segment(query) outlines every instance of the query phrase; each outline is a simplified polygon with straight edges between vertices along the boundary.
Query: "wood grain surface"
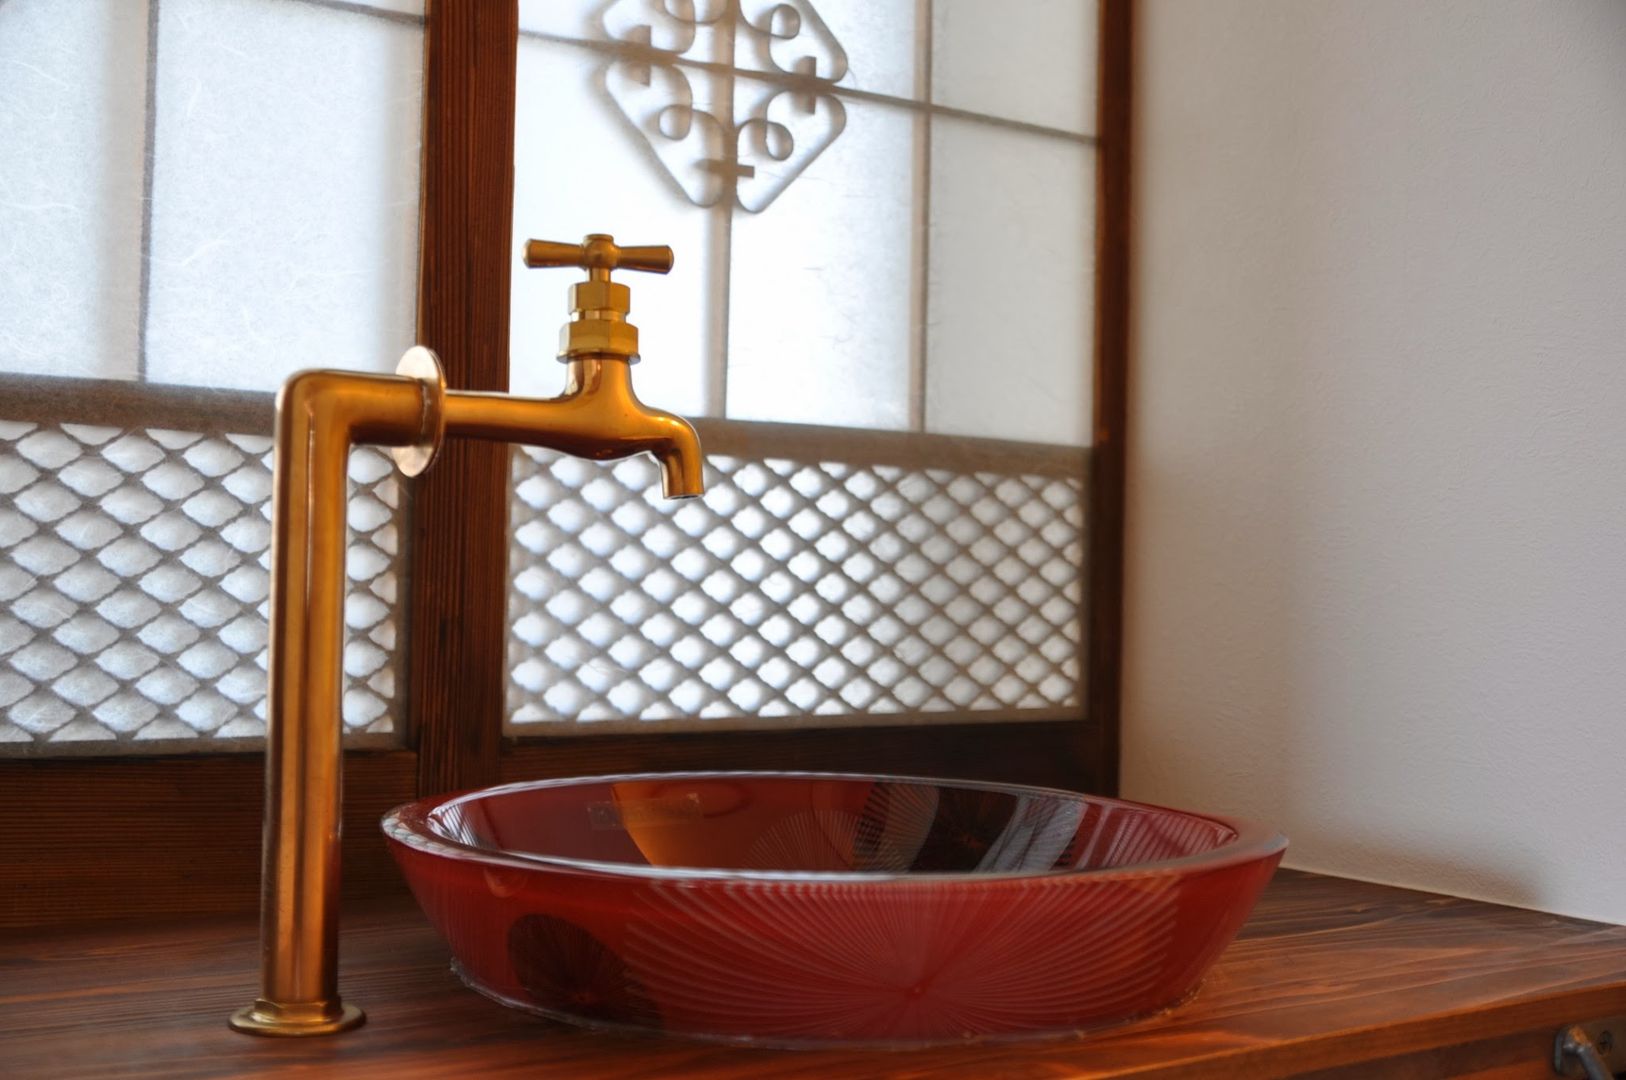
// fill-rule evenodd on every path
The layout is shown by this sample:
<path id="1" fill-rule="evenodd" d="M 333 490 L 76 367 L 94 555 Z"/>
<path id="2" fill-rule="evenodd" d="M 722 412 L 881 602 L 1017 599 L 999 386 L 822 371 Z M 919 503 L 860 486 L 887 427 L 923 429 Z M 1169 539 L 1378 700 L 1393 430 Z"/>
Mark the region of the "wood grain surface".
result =
<path id="1" fill-rule="evenodd" d="M 438 352 L 451 388 L 502 392 L 508 390 L 510 281 L 515 260 L 512 228 L 514 124 L 518 13 L 514 3 L 433 3 L 427 6 L 419 292 L 419 341 Z M 419 790 L 424 794 L 484 785 L 496 777 L 505 685 L 508 510 L 511 488 L 507 445 L 450 439 L 429 471 L 413 484 L 408 626 L 408 743 L 419 751 Z"/>
<path id="2" fill-rule="evenodd" d="M 1626 1010 L 1626 929 L 1487 904 L 1286 871 L 1272 885 L 1241 938 L 1223 957 L 1194 1001 L 1165 1018 L 1086 1038 L 1037 1044 L 964 1046 L 920 1051 L 773 1051 L 583 1032 L 501 1008 L 463 988 L 448 970 L 446 950 L 411 907 L 376 908 L 346 920 L 343 939 L 343 990 L 370 1013 L 367 1026 L 343 1037 L 297 1041 L 255 1039 L 229 1032 L 224 1019 L 253 986 L 255 939 L 252 917 L 0 935 L 0 1076 L 38 1078 L 261 1076 L 301 1071 L 320 1076 L 415 1078 L 542 1075 L 630 1080 L 647 1078 L 872 1077 L 1086 1078 L 1164 1076 L 1264 1078 L 1298 1075 L 1347 1078 L 1478 1076 L 1503 1080 L 1551 1075 L 1543 1057 L 1561 1023 Z"/>
<path id="3" fill-rule="evenodd" d="M 885 773 L 1021 783 L 1091 792 L 1100 791 L 1100 764 L 1086 753 L 1094 734 L 1093 722 L 1081 719 L 1073 722 L 1042 721 L 759 731 L 630 734 L 521 739 L 507 749 L 501 757 L 501 780 L 510 781 L 619 772 L 736 769 Z"/>
<path id="4" fill-rule="evenodd" d="M 0 827 L 0 928 L 101 919 L 255 911 L 258 904 L 264 773 L 262 753 L 118 759 L 0 760 L 0 788 L 10 812 Z M 1087 751 L 1094 733 L 1090 721 L 805 730 L 609 735 L 526 739 L 508 744 L 500 760 L 500 780 L 684 769 L 757 769 L 882 772 L 1016 782 L 1092 791 L 1101 783 Z M 343 883 L 352 898 L 400 896 L 404 891 L 377 826 L 384 811 L 414 798 L 421 773 L 417 755 L 407 750 L 346 752 L 345 761 Z"/>
<path id="5" fill-rule="evenodd" d="M 265 761 L 262 753 L 226 755 L 191 755 L 137 759 L 0 760 L 0 793 L 7 813 L 0 830 L 0 928 L 98 919 L 257 911 L 259 900 Z M 379 830 L 380 816 L 415 795 L 418 760 L 410 751 L 347 752 L 344 779 L 342 882 L 347 897 L 401 893 L 402 887 Z"/>

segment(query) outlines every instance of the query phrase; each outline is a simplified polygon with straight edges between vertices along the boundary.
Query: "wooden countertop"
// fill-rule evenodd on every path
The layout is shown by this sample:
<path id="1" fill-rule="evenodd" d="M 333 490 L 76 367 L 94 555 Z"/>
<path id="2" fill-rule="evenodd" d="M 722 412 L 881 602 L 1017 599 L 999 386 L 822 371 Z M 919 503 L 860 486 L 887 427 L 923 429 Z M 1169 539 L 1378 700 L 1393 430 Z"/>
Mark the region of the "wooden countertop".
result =
<path id="1" fill-rule="evenodd" d="M 1313 1075 L 1326 1079 L 1468 1076 L 1499 1080 L 1550 1076 L 1551 1035 L 1564 1023 L 1626 1012 L 1626 929 L 1471 901 L 1283 870 L 1237 942 L 1222 958 L 1196 999 L 1169 1017 L 1085 1039 L 1014 1046 L 972 1046 L 908 1052 L 770 1051 L 585 1033 L 499 1007 L 463 988 L 448 970 L 447 952 L 414 909 L 396 903 L 353 915 L 345 922 L 342 977 L 346 996 L 369 1010 L 369 1024 L 350 1035 L 310 1040 L 254 1039 L 227 1030 L 226 1015 L 253 996 L 256 920 L 246 917 L 0 934 L 0 1076 L 22 1078 L 128 1076 L 174 1078 L 282 1074 L 424 1078 L 537 1075 L 606 1078 L 912 1077 L 1089 1078 L 1152 1076 L 1250 1078 Z"/>

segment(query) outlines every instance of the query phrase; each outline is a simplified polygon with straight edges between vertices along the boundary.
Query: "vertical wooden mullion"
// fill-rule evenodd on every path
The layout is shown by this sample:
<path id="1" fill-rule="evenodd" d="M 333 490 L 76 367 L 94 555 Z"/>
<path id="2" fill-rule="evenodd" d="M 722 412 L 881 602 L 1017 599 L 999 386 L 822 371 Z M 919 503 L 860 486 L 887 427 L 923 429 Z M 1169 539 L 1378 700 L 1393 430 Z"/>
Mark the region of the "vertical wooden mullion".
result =
<path id="1" fill-rule="evenodd" d="M 517 1 L 430 0 L 426 17 L 421 235 L 418 310 L 419 340 L 439 353 L 451 388 L 507 391 L 512 225 L 515 87 L 518 29 Z M 496 780 L 503 705 L 508 519 L 508 448 L 501 444 L 448 442 L 434 466 L 415 484 L 409 559 L 408 737 L 417 747 L 420 794 L 477 786 Z"/>
<path id="2" fill-rule="evenodd" d="M 914 147 L 914 182 L 912 247 L 914 252 L 915 272 L 910 298 L 912 328 L 908 383 L 908 430 L 922 432 L 926 430 L 926 407 L 930 304 L 931 254 L 930 245 L 931 217 L 934 86 L 933 79 L 935 18 L 933 0 L 915 0 L 916 43 L 915 56 L 915 91 L 917 99 L 926 106 L 915 113 L 913 125 Z"/>
<path id="3" fill-rule="evenodd" d="M 1093 436 L 1088 501 L 1088 627 L 1086 657 L 1089 710 L 1098 744 L 1095 748 L 1105 794 L 1117 794 L 1119 782 L 1126 456 L 1125 452 L 1130 318 L 1130 205 L 1133 0 L 1102 0 L 1100 7 L 1095 301 L 1096 321 Z"/>

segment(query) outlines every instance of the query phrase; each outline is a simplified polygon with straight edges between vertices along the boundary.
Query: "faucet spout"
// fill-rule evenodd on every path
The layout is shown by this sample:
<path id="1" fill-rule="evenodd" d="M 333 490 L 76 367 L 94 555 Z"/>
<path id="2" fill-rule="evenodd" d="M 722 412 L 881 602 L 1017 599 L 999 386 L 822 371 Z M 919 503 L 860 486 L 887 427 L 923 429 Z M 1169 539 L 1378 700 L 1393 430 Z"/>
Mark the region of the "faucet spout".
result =
<path id="1" fill-rule="evenodd" d="M 661 469 L 663 496 L 669 499 L 685 499 L 698 497 L 704 493 L 703 458 L 697 433 L 690 423 L 673 415 L 674 424 L 666 447 L 652 451 Z"/>
<path id="2" fill-rule="evenodd" d="M 568 360 L 565 391 L 556 398 L 537 399 L 474 391 L 448 391 L 445 396 L 445 434 L 449 436 L 513 442 L 556 450 L 577 457 L 600 461 L 615 460 L 646 451 L 655 457 L 661 467 L 664 495 L 669 498 L 690 498 L 704 493 L 703 460 L 699 438 L 693 427 L 679 416 L 644 405 L 632 390 L 629 360 L 618 357 L 581 357 Z"/>

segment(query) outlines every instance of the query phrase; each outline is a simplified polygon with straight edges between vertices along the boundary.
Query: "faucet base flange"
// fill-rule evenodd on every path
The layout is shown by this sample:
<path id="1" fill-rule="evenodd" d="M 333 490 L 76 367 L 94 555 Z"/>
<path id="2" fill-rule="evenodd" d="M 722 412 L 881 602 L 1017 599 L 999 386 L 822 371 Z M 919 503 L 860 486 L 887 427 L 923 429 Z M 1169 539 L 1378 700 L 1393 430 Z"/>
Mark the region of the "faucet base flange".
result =
<path id="1" fill-rule="evenodd" d="M 287 1037 L 312 1036 L 335 1034 L 361 1026 L 365 1021 L 365 1014 L 358 1006 L 348 1003 L 340 1003 L 338 1015 L 309 1019 L 292 1017 L 261 999 L 233 1013 L 228 1022 L 233 1029 L 245 1033 L 264 1036 Z"/>
<path id="2" fill-rule="evenodd" d="M 408 477 L 414 477 L 424 472 L 437 456 L 445 436 L 445 406 L 447 386 L 444 370 L 436 354 L 425 346 L 413 346 L 401 357 L 395 374 L 413 379 L 420 383 L 423 397 L 423 413 L 418 438 L 412 445 L 393 446 L 390 453 L 401 473 Z"/>

